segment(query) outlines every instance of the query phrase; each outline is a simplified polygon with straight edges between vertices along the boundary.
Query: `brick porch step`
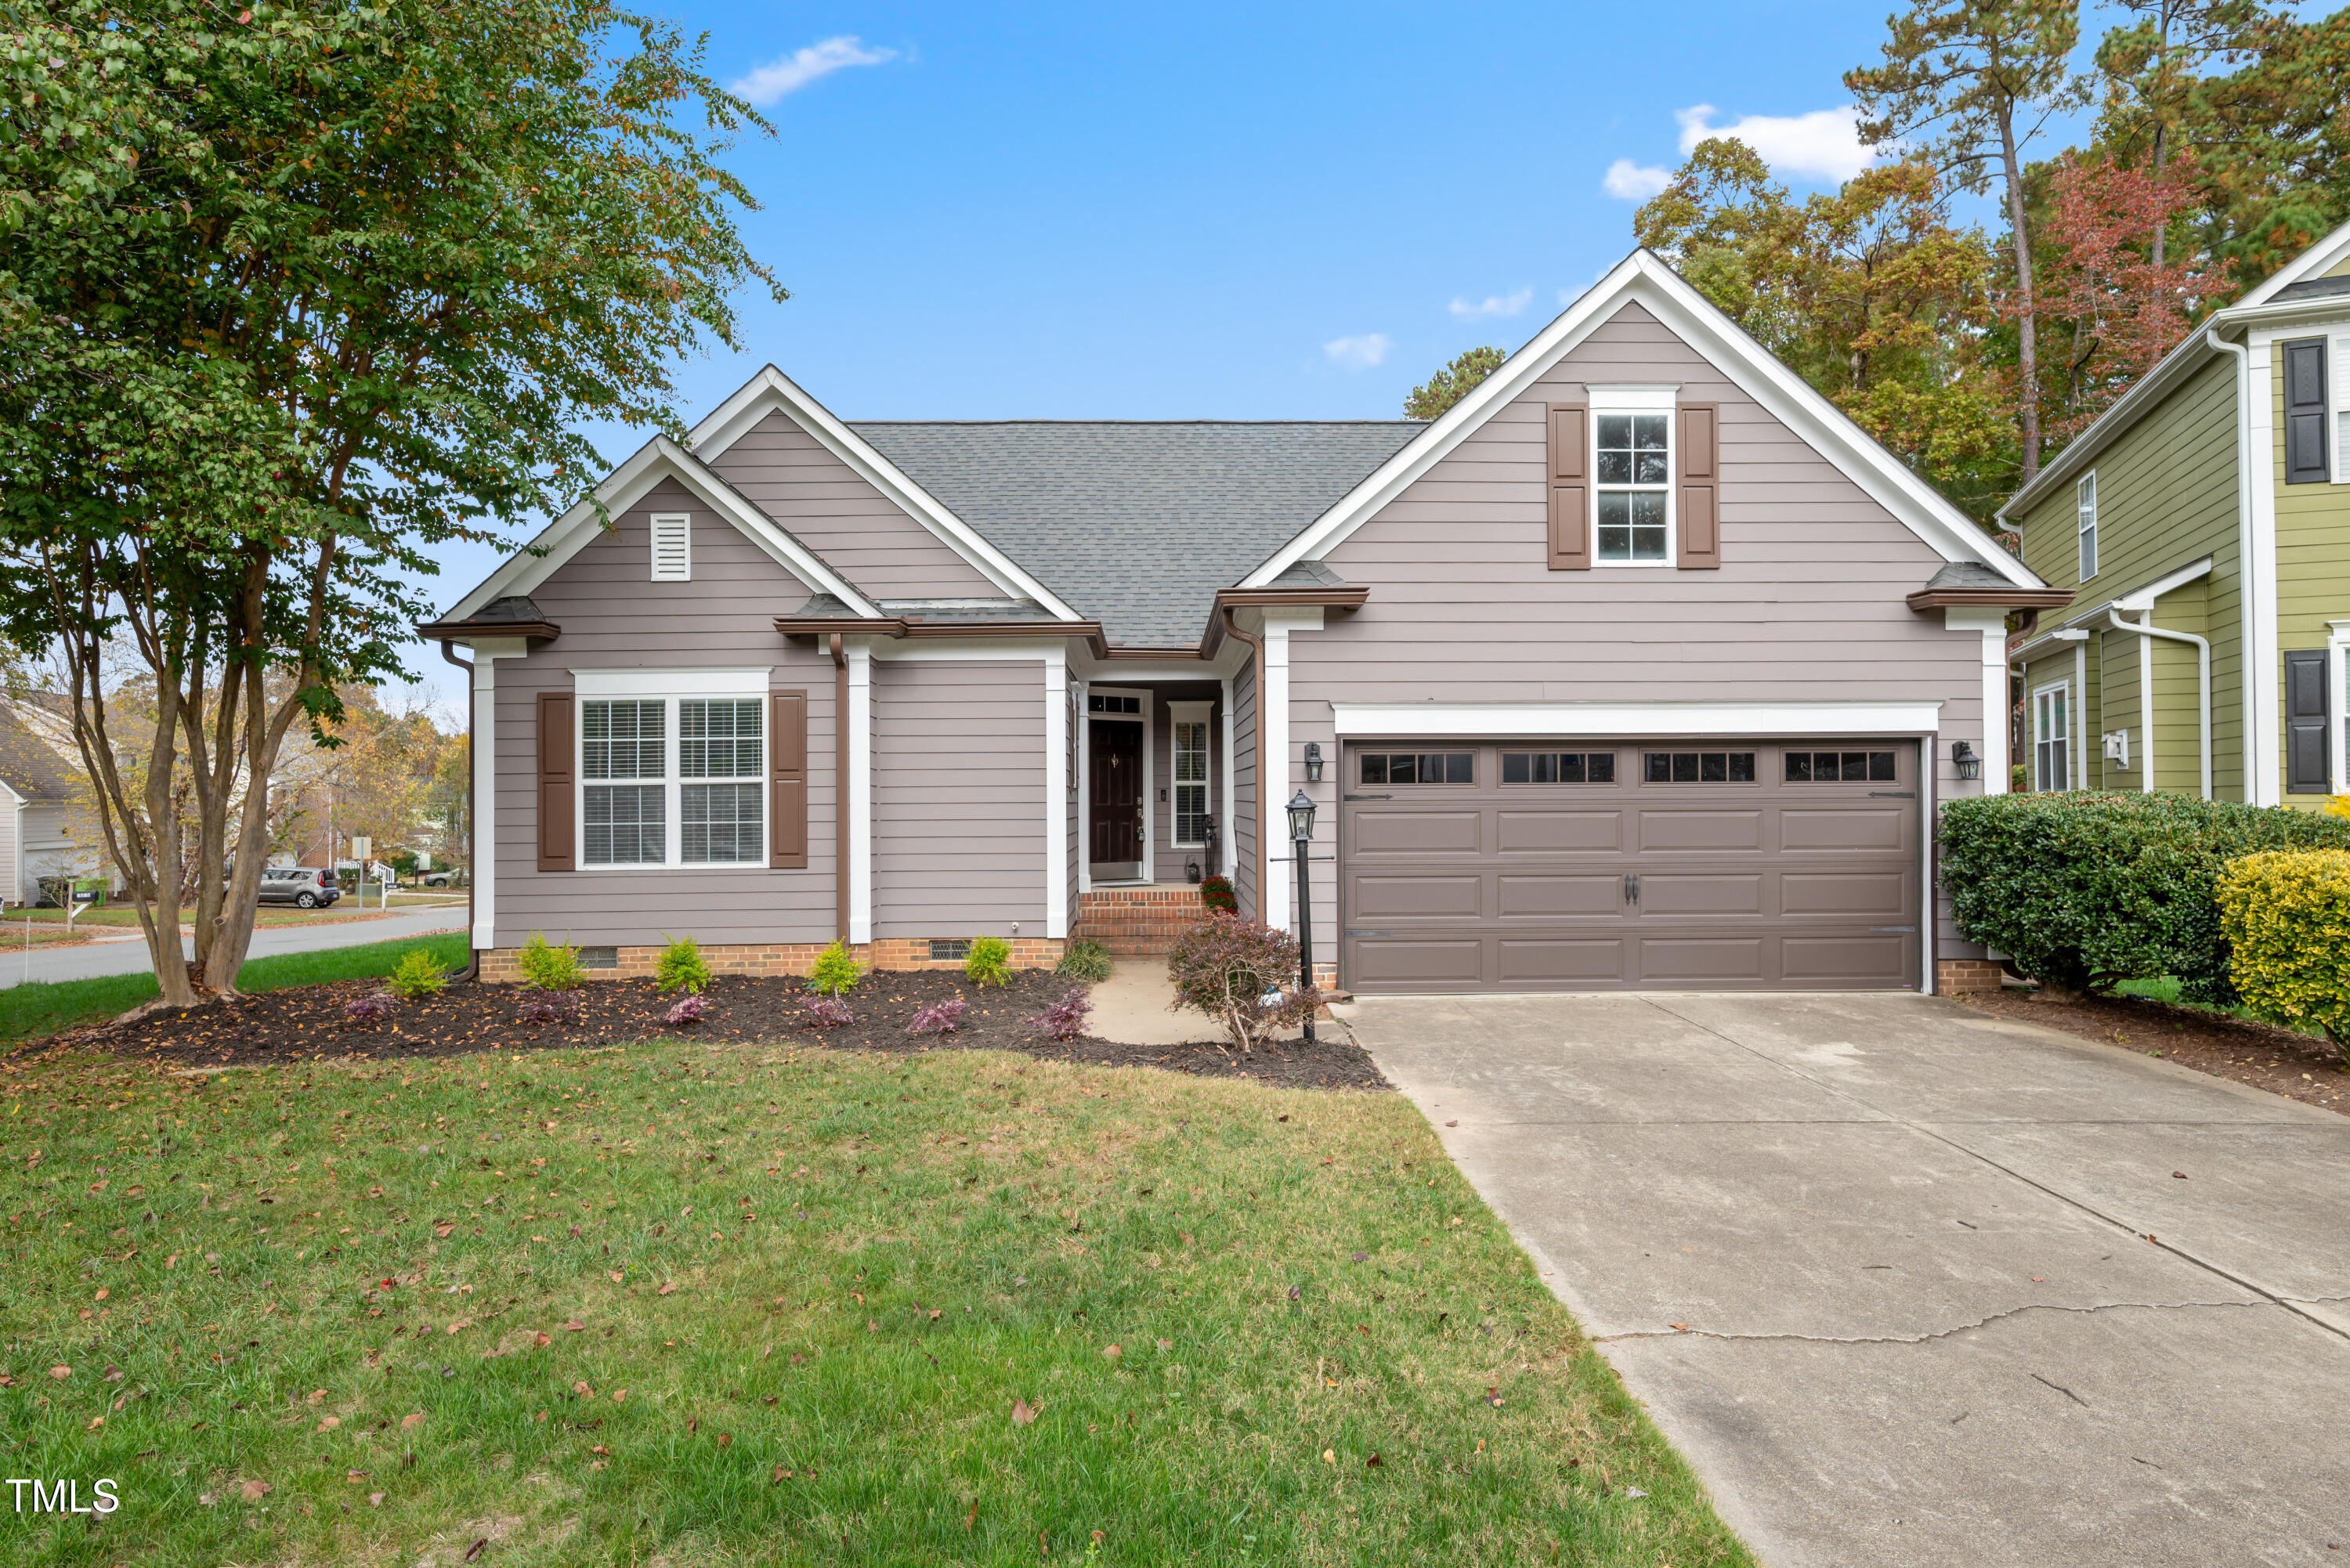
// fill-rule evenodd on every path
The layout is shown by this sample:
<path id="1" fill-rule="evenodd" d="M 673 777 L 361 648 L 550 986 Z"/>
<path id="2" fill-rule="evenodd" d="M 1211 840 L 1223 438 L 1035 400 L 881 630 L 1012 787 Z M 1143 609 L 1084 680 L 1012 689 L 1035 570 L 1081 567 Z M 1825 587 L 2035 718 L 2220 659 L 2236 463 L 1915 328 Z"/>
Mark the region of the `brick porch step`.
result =
<path id="1" fill-rule="evenodd" d="M 1181 933 L 1206 918 L 1207 910 L 1197 888 L 1188 885 L 1099 888 L 1081 894 L 1073 935 L 1100 942 L 1113 958 L 1165 956 Z"/>

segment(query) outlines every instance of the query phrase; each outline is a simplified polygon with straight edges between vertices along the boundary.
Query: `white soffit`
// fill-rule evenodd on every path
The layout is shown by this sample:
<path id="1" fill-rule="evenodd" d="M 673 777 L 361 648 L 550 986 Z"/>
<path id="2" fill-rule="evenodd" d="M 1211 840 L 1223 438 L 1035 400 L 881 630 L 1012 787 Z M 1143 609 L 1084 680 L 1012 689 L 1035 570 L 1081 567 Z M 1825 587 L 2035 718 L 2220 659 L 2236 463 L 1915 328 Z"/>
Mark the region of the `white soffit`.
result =
<path id="1" fill-rule="evenodd" d="M 879 610 L 812 551 L 710 472 L 694 455 L 663 437 L 655 437 L 614 472 L 596 491 L 606 514 L 627 512 L 665 479 L 675 479 L 712 513 L 727 521 L 814 593 L 827 593 L 840 599 L 862 618 L 879 618 Z M 447 620 L 463 620 L 499 597 L 531 593 L 604 530 L 596 504 L 584 501 L 540 533 L 526 549 L 511 557 L 449 612 Z"/>
<path id="2" fill-rule="evenodd" d="M 1909 735 L 1939 731 L 1940 701 L 1899 701 L 1586 703 L 1332 703 L 1336 732 L 1342 737 L 1458 738 L 1617 737 L 1621 738 Z"/>
<path id="3" fill-rule="evenodd" d="M 1322 558 L 1451 452 L 1496 410 L 1521 396 L 1626 303 L 1641 303 L 1751 398 L 1801 437 L 1945 560 L 1984 564 L 2020 587 L 2046 586 L 1938 493 L 1648 252 L 1641 249 L 1625 259 L 1461 400 L 1239 584 L 1263 587 L 1298 560 Z"/>
<path id="4" fill-rule="evenodd" d="M 928 529 L 1006 596 L 1034 599 L 1059 619 L 1080 620 L 1077 612 L 935 498 L 773 365 L 767 366 L 688 433 L 692 452 L 706 460 L 719 456 L 771 412 L 781 410 L 865 481 Z"/>

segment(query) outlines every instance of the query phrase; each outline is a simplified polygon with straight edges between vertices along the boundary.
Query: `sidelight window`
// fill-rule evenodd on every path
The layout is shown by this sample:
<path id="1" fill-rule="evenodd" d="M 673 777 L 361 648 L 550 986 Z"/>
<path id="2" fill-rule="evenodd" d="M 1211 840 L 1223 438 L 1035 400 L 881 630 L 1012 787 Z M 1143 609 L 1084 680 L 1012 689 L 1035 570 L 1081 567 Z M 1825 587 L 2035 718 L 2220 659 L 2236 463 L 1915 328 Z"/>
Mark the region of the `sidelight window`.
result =
<path id="1" fill-rule="evenodd" d="M 1171 724 L 1173 753 L 1171 762 L 1173 779 L 1174 846 L 1195 847 L 1205 845 L 1208 817 L 1208 767 L 1209 725 L 1205 721 L 1178 721 Z"/>

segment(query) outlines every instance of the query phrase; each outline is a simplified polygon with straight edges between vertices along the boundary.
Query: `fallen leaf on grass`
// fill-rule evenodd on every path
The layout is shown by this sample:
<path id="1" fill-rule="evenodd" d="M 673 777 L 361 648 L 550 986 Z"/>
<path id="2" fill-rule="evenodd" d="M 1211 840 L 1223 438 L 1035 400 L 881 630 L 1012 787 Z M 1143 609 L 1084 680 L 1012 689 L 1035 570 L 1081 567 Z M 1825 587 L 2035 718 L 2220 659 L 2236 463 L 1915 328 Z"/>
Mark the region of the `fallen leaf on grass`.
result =
<path id="1" fill-rule="evenodd" d="M 533 1343 L 535 1347 L 543 1347 L 552 1344 L 552 1336 L 542 1331 L 535 1334 Z"/>
<path id="2" fill-rule="evenodd" d="M 331 1414 L 321 1417 L 315 1430 L 320 1432 L 333 1430 L 340 1426 L 340 1418 Z"/>
<path id="3" fill-rule="evenodd" d="M 674 1282 L 669 1282 L 661 1284 L 657 1291 L 657 1295 L 665 1296 L 675 1292 L 678 1287 Z"/>
<path id="4" fill-rule="evenodd" d="M 1023 1399 L 1015 1398 L 1011 1412 L 1011 1420 L 1016 1426 L 1023 1427 L 1035 1423 L 1040 1413 L 1039 1407 L 1032 1406 Z"/>
<path id="5" fill-rule="evenodd" d="M 627 1388 L 621 1388 L 614 1391 L 611 1397 L 613 1401 L 617 1404 L 625 1402 L 628 1393 Z"/>
<path id="6" fill-rule="evenodd" d="M 347 1470 L 347 1483 L 356 1484 L 368 1479 L 369 1472 L 363 1469 L 350 1469 Z"/>
<path id="7" fill-rule="evenodd" d="M 1378 1452 L 1373 1452 L 1366 1461 L 1366 1468 L 1380 1467 L 1384 1464 L 1381 1457 Z"/>
<path id="8" fill-rule="evenodd" d="M 452 1223 L 444 1222 L 434 1225 L 433 1230 L 434 1235 L 439 1238 L 446 1238 L 451 1234 L 454 1227 Z"/>
<path id="9" fill-rule="evenodd" d="M 255 1479 L 249 1479 L 241 1483 L 240 1491 L 245 1501 L 256 1501 L 275 1489 L 273 1484 Z"/>
<path id="10" fill-rule="evenodd" d="M 569 1332 L 579 1332 L 584 1330 L 584 1323 L 577 1320 L 567 1321 L 564 1325 L 565 1329 Z"/>
<path id="11" fill-rule="evenodd" d="M 582 1398 L 593 1398 L 594 1390 L 591 1386 L 585 1381 L 575 1381 L 573 1387 L 574 1394 Z"/>
<path id="12" fill-rule="evenodd" d="M 53 1379 L 62 1381 L 69 1377 L 71 1374 L 71 1369 L 69 1366 L 62 1365 L 57 1365 L 48 1369 L 48 1374 Z"/>
<path id="13" fill-rule="evenodd" d="M 1323 1461 L 1326 1464 L 1335 1465 L 1336 1461 L 1335 1451 L 1326 1448 L 1322 1454 Z"/>
<path id="14" fill-rule="evenodd" d="M 480 1557 L 488 1545 L 488 1537 L 478 1538 L 468 1548 L 463 1555 L 463 1561 L 472 1562 Z"/>
<path id="15" fill-rule="evenodd" d="M 381 1491 L 375 1491 L 369 1494 L 369 1503 L 370 1507 L 380 1507 L 387 1494 Z"/>
<path id="16" fill-rule="evenodd" d="M 425 1421 L 426 1417 L 422 1412 L 411 1412 L 401 1418 L 400 1427 L 403 1431 L 412 1429 Z"/>
<path id="17" fill-rule="evenodd" d="M 609 1277 L 612 1282 L 619 1283 L 623 1282 L 625 1277 L 624 1271 L 609 1271 Z"/>
<path id="18" fill-rule="evenodd" d="M 1121 1347 L 1114 1343 L 1104 1347 L 1101 1354 L 1105 1359 L 1115 1360 L 1122 1355 Z"/>
<path id="19" fill-rule="evenodd" d="M 306 1396 L 306 1403 L 315 1407 L 324 1402 L 328 1397 L 328 1391 L 323 1388 L 314 1390 Z"/>
<path id="20" fill-rule="evenodd" d="M 101 1416 L 91 1418 L 85 1429 L 90 1431 L 96 1431 L 102 1428 L 104 1424 L 105 1417 Z"/>
<path id="21" fill-rule="evenodd" d="M 451 1323 L 445 1331 L 447 1334 L 453 1335 L 471 1325 L 473 1321 L 469 1318 L 461 1318 Z"/>
<path id="22" fill-rule="evenodd" d="M 716 1438 L 716 1445 L 722 1448 L 730 1446 L 732 1441 L 731 1434 L 721 1432 Z"/>

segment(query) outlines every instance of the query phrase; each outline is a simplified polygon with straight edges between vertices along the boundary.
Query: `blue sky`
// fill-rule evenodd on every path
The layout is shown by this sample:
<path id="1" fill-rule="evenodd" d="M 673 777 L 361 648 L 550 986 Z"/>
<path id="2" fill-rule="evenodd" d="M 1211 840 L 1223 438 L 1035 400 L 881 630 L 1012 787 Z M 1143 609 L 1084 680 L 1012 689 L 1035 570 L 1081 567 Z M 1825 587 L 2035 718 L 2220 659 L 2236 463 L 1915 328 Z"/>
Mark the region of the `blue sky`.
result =
<path id="1" fill-rule="evenodd" d="M 1630 248 L 1631 193 L 1650 187 L 1702 128 L 1743 129 L 1797 189 L 1829 184 L 1856 165 L 1839 75 L 1877 54 L 1887 5 L 1688 4 L 1113 7 L 854 4 L 813 7 L 674 0 L 661 11 L 708 35 L 712 73 L 760 88 L 777 136 L 745 140 L 731 159 L 764 209 L 743 218 L 749 245 L 795 294 L 787 304 L 745 301 L 743 354 L 721 351 L 681 367 L 685 417 L 698 417 L 770 358 L 843 417 L 1392 418 L 1408 389 L 1460 350 L 1485 342 L 1513 348 Z M 485 551 L 452 553 L 432 593 L 445 607 L 495 565 Z M 596 432 L 614 462 L 640 443 L 640 431 Z M 444 670 L 419 662 L 429 687 Z"/>

